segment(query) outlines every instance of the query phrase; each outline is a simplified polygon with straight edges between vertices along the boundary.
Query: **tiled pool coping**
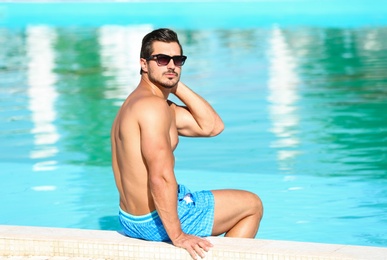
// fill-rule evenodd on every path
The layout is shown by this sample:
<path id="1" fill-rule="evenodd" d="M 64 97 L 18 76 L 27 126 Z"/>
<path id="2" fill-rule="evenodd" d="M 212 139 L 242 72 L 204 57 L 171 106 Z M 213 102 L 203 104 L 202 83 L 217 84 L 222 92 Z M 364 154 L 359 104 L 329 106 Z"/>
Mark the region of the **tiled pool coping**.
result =
<path id="1" fill-rule="evenodd" d="M 23 259 L 23 257 L 34 259 L 66 259 L 70 258 L 81 259 L 191 259 L 186 251 L 175 247 L 167 243 L 151 242 L 128 238 L 115 231 L 89 230 L 76 229 L 12 226 L 0 226 L 0 259 Z M 248 259 L 285 260 L 358 259 L 368 259 L 372 260 L 387 259 L 387 248 L 313 243 L 268 240 L 215 237 L 209 237 L 214 246 L 207 255 L 205 259 Z"/>

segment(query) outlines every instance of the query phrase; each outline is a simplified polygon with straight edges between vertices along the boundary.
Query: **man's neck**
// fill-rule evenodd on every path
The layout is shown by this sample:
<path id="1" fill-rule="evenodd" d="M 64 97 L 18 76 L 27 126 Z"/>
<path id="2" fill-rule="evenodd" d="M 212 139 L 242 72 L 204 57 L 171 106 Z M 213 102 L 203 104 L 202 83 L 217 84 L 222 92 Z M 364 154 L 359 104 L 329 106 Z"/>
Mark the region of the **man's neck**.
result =
<path id="1" fill-rule="evenodd" d="M 167 100 L 169 95 L 171 91 L 170 89 L 162 87 L 163 86 L 158 86 L 150 81 L 145 75 L 142 75 L 140 85 L 141 85 L 148 89 L 154 95 L 164 99 Z"/>

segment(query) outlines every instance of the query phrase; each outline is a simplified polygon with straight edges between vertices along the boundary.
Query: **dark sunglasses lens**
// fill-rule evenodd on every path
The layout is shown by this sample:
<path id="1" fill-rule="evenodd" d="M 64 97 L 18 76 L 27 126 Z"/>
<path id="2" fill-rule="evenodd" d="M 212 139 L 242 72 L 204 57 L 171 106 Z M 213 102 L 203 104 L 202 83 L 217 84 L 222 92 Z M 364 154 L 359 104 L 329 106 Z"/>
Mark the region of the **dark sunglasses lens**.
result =
<path id="1" fill-rule="evenodd" d="M 180 66 L 184 65 L 184 64 L 186 57 L 184 56 L 176 56 L 174 57 L 173 58 L 174 63 L 176 66 Z"/>
<path id="2" fill-rule="evenodd" d="M 165 55 L 161 56 L 161 55 L 157 57 L 157 60 L 158 64 L 163 66 L 167 65 L 170 61 L 171 57 L 169 56 L 163 56 Z"/>

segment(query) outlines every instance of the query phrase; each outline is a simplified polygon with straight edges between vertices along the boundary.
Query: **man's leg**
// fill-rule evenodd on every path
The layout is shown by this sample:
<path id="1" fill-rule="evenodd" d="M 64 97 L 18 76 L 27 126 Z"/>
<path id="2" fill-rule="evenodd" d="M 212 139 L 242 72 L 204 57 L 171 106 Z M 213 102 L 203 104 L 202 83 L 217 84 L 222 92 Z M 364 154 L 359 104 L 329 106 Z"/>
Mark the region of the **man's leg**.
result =
<path id="1" fill-rule="evenodd" d="M 254 238 L 258 231 L 259 226 L 263 213 L 263 208 L 262 203 L 259 197 L 253 193 L 241 190 L 214 190 L 212 191 L 215 201 L 215 213 L 212 234 L 216 236 L 225 233 L 225 236 L 230 237 Z"/>

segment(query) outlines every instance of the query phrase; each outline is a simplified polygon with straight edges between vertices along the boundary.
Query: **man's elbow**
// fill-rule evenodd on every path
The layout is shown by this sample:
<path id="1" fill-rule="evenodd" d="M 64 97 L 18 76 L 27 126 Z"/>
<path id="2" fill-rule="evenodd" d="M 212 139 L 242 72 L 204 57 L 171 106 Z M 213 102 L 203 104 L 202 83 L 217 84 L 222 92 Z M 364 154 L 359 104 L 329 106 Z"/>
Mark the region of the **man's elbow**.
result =
<path id="1" fill-rule="evenodd" d="M 209 134 L 210 137 L 216 136 L 220 134 L 224 129 L 224 124 L 221 120 L 220 122 L 217 122 L 210 133 Z"/>
<path id="2" fill-rule="evenodd" d="M 176 185 L 176 182 L 174 178 L 171 174 L 159 174 L 163 171 L 159 171 L 156 175 L 156 173 L 154 174 L 150 173 L 149 176 L 149 186 L 151 190 L 151 191 L 164 190 L 170 185 Z M 174 170 L 170 171 L 173 172 L 173 171 Z"/>

